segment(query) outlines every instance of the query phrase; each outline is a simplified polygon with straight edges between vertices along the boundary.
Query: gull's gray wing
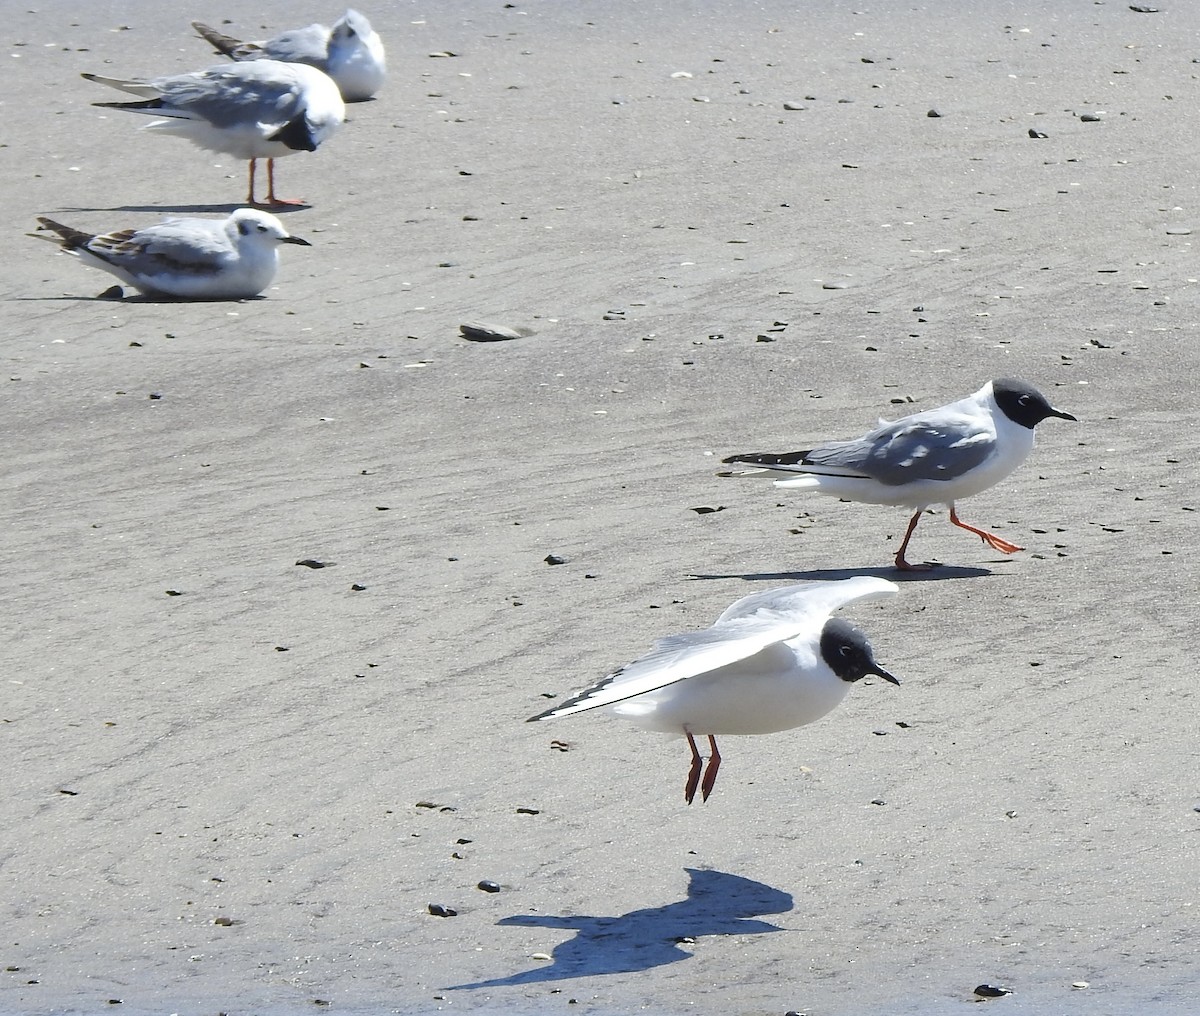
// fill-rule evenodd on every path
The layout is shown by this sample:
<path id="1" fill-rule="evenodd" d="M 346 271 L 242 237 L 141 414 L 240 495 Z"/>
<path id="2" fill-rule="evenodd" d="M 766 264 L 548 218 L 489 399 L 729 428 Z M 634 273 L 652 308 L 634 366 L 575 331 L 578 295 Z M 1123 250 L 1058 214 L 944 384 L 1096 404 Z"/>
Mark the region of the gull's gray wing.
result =
<path id="1" fill-rule="evenodd" d="M 815 635 L 832 610 L 857 600 L 876 599 L 898 593 L 897 585 L 868 575 L 839 581 L 803 583 L 751 595 L 733 603 L 710 628 L 659 639 L 649 654 L 618 670 L 552 708 L 531 717 L 530 721 L 588 710 L 614 704 L 749 658 L 769 646 L 796 637 L 811 628 Z"/>
<path id="2" fill-rule="evenodd" d="M 290 63 L 302 63 L 324 69 L 327 63 L 331 30 L 323 24 L 312 24 L 307 27 L 286 31 L 260 44 L 262 56 L 272 59 Z"/>
<path id="3" fill-rule="evenodd" d="M 195 273 L 218 271 L 220 260 L 232 252 L 222 220 L 175 219 L 136 230 L 125 230 L 94 236 L 85 248 L 96 257 L 138 276 L 148 276 L 167 270 L 184 270 Z"/>
<path id="4" fill-rule="evenodd" d="M 882 426 L 858 439 L 825 444 L 807 452 L 802 464 L 791 468 L 797 472 L 865 477 L 891 487 L 924 480 L 952 480 L 978 466 L 992 454 L 995 444 L 995 432 L 988 419 L 966 414 L 934 410 Z"/>
<path id="5" fill-rule="evenodd" d="M 288 65 L 278 61 L 258 60 L 223 65 L 195 73 L 157 79 L 152 83 L 158 88 L 163 104 L 161 108 L 143 110 L 156 115 L 203 119 L 219 129 L 255 122 L 270 128 L 285 125 L 304 112 L 301 102 L 302 87 L 299 77 Z"/>

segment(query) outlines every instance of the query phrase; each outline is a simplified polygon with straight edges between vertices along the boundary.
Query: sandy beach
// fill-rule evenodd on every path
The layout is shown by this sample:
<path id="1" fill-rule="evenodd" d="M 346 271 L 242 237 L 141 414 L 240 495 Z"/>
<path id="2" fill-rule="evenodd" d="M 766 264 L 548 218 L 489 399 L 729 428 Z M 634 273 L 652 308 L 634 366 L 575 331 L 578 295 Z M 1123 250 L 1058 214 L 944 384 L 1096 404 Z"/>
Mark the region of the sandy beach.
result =
<path id="1" fill-rule="evenodd" d="M 180 214 L 227 215 L 245 196 L 245 163 L 138 130 L 141 118 L 91 105 L 117 96 L 79 76 L 175 74 L 217 64 L 189 20 L 255 39 L 341 11 L 263 0 L 248 21 L 236 5 L 48 1 L 9 12 L 0 171 L 5 187 L 5 574 L 0 731 L 7 771 L 0 845 L 0 1013 L 157 1014 L 547 1012 L 851 1016 L 1190 1014 L 1200 1009 L 1200 699 L 1196 693 L 1199 268 L 1200 11 L 1178 2 L 1150 12 L 1120 2 L 855 4 L 397 1 L 363 9 L 388 46 L 389 82 L 318 151 L 279 161 L 280 189 L 309 203 L 280 217 L 313 248 L 290 248 L 263 298 L 226 304 L 96 299 L 114 280 L 24 236 L 43 214 L 98 233 Z M 776 585 L 859 573 L 897 579 L 900 596 L 847 610 L 903 687 L 864 681 L 820 723 L 775 735 L 723 738 L 721 780 L 708 803 L 684 804 L 687 745 L 599 712 L 527 725 L 525 718 L 646 651 L 657 637 L 707 626 L 736 598 Z M 1046 421 L 1026 465 L 959 512 L 1027 549 L 1005 558 L 935 513 L 917 528 L 912 557 L 943 566 L 903 577 L 889 567 L 908 513 L 716 477 L 722 455 L 803 447 L 961 397 L 1000 375 L 1028 379 L 1080 422 Z M 480 320 L 533 331 L 513 341 L 467 342 L 458 325 Z M 1014 994 L 980 1003 L 972 989 L 987 982 Z"/>

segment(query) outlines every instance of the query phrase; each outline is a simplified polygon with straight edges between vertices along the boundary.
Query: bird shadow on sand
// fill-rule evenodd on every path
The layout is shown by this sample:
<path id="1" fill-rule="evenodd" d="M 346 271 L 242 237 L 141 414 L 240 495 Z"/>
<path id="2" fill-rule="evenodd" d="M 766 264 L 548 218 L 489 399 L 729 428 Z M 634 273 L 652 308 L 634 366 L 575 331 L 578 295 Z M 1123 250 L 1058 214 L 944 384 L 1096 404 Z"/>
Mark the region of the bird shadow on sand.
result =
<path id="1" fill-rule="evenodd" d="M 149 213 L 168 215 L 181 215 L 214 214 L 228 215 L 240 208 L 252 207 L 278 215 L 296 211 L 303 211 L 313 208 L 311 204 L 302 201 L 298 204 L 271 205 L 239 203 L 173 205 L 129 205 L 106 207 L 76 207 L 60 209 L 53 214 L 68 214 L 88 212 Z"/>
<path id="2" fill-rule="evenodd" d="M 13 298 L 15 302 L 74 302 L 124 304 L 186 304 L 209 303 L 242 303 L 266 300 L 266 296 L 260 295 L 230 299 L 212 299 L 208 300 L 184 297 L 174 297 L 167 295 L 154 296 L 133 292 L 123 297 L 108 296 L 100 294 L 94 296 L 74 295 L 66 295 L 51 297 L 21 297 Z"/>
<path id="3" fill-rule="evenodd" d="M 783 930 L 767 922 L 751 919 L 760 915 L 786 913 L 794 907 L 792 895 L 757 881 L 719 871 L 685 868 L 690 880 L 685 899 L 658 907 L 637 910 L 614 917 L 582 916 L 517 915 L 499 920 L 501 926 L 543 927 L 576 931 L 575 936 L 553 949 L 553 963 L 503 977 L 451 986 L 444 990 L 482 989 L 545 982 L 587 976 L 638 972 L 688 959 L 693 955 L 680 947 L 699 937 L 718 935 L 745 935 Z"/>
<path id="4" fill-rule="evenodd" d="M 875 576 L 899 583 L 941 581 L 958 579 L 991 577 L 996 573 L 986 568 L 961 566 L 934 565 L 927 570 L 911 571 L 900 571 L 893 567 L 811 569 L 789 572 L 772 572 L 713 574 L 691 573 L 688 578 L 694 580 L 722 580 L 736 578 L 751 581 L 773 580 L 794 582 L 808 580 L 835 580 L 861 576 Z"/>

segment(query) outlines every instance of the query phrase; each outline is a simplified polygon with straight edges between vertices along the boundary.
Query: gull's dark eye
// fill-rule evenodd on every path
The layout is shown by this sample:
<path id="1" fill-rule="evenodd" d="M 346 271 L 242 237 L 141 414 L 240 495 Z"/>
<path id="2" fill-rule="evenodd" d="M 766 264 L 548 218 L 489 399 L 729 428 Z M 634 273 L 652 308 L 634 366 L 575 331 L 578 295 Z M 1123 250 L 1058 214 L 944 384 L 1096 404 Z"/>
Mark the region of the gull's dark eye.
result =
<path id="1" fill-rule="evenodd" d="M 260 233 L 264 233 L 268 231 L 266 225 L 259 224 L 257 228 Z"/>
<path id="2" fill-rule="evenodd" d="M 1023 405 L 1028 405 L 1030 402 L 1030 396 L 1026 395 L 1021 395 L 1018 400 L 1019 404 Z"/>

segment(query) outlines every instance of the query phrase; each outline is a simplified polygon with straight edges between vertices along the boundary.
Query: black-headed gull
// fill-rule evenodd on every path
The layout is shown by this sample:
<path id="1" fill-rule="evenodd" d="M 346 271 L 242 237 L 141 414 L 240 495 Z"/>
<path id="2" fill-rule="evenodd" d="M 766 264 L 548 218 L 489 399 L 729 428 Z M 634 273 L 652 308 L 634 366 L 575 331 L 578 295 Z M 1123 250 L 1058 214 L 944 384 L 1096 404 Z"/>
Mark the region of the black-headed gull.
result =
<path id="1" fill-rule="evenodd" d="M 245 42 L 224 34 L 201 22 L 192 22 L 192 28 L 219 53 L 238 61 L 264 58 L 313 66 L 327 74 L 338 84 L 344 102 L 357 102 L 372 98 L 384 84 L 386 77 L 386 62 L 383 43 L 364 15 L 349 8 L 331 28 L 321 24 L 286 31 L 263 41 Z"/>
<path id="2" fill-rule="evenodd" d="M 607 706 L 644 729 L 686 736 L 693 756 L 684 795 L 690 805 L 699 787 L 703 801 L 711 794 L 721 760 L 715 736 L 772 733 L 808 724 L 827 714 L 843 700 L 853 683 L 871 674 L 898 685 L 899 680 L 880 667 L 865 636 L 846 621 L 830 616 L 833 611 L 852 603 L 890 597 L 899 590 L 893 583 L 869 575 L 836 581 L 808 582 L 751 594 L 730 605 L 710 628 L 659 639 L 650 653 L 550 709 L 529 718 L 529 722 Z M 694 736 L 707 735 L 711 753 L 701 781 L 702 758 Z"/>
<path id="3" fill-rule="evenodd" d="M 256 296 L 269 286 L 278 269 L 278 246 L 283 243 L 310 246 L 307 240 L 290 235 L 278 218 L 260 210 L 243 207 L 224 219 L 175 218 L 139 229 L 127 229 L 100 235 L 87 233 L 45 217 L 37 218 L 41 228 L 54 232 L 54 237 L 35 232 L 27 235 L 53 242 L 89 265 L 100 268 L 147 295 L 197 300 L 233 300 Z"/>
<path id="4" fill-rule="evenodd" d="M 336 131 L 345 118 L 345 106 L 335 83 L 327 74 L 306 65 L 269 60 L 256 60 L 213 67 L 202 71 L 147 80 L 113 78 L 84 73 L 82 77 L 142 97 L 142 101 L 94 103 L 97 107 L 118 109 L 156 117 L 145 129 L 181 136 L 201 147 L 250 161 L 248 204 L 255 204 L 255 160 L 268 158 L 268 205 L 302 203 L 275 196 L 274 159 L 302 151 L 313 152 Z"/>
<path id="5" fill-rule="evenodd" d="M 930 505 L 947 504 L 952 523 L 981 537 L 991 547 L 1008 555 L 1024 548 L 958 519 L 955 502 L 990 488 L 1013 472 L 1033 450 L 1035 425 L 1050 417 L 1073 421 L 1077 417 L 1054 408 L 1032 385 L 1017 379 L 1003 378 L 990 381 L 974 394 L 943 407 L 910 415 L 894 422 L 880 421 L 880 426 L 857 439 L 827 443 L 811 449 L 785 453 L 741 453 L 724 458 L 721 462 L 751 465 L 758 468 L 726 471 L 717 475 L 779 477 L 774 483 L 781 488 L 811 489 L 849 501 L 906 507 L 915 510 L 894 560 L 897 570 L 915 570 L 928 567 L 907 562 L 906 550 L 920 517 Z"/>

